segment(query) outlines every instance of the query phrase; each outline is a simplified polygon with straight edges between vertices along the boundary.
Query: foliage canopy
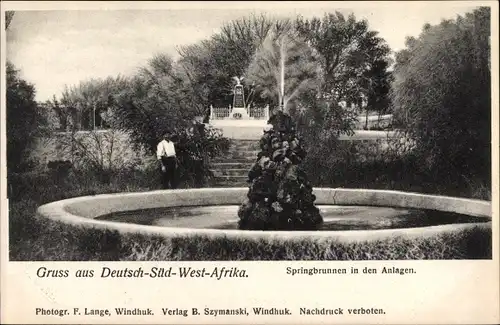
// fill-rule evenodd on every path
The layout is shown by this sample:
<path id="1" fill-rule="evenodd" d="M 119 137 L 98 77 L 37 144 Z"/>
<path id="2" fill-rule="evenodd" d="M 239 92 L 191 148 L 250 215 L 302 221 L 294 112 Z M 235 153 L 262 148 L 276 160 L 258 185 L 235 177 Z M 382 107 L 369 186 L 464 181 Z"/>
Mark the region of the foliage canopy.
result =
<path id="1" fill-rule="evenodd" d="M 21 77 L 20 73 L 11 62 L 7 62 L 6 71 L 6 127 L 7 149 L 7 166 L 9 171 L 14 172 L 22 171 L 27 168 L 29 164 L 28 157 L 37 137 L 42 134 L 46 125 L 46 121 L 44 116 L 39 109 L 35 98 L 36 90 L 33 84 L 29 83 Z"/>
<path id="2" fill-rule="evenodd" d="M 435 26 L 426 25 L 418 38 L 408 38 L 406 48 L 397 54 L 394 72 L 394 82 L 391 94 L 395 118 L 405 135 L 415 142 L 415 152 L 423 166 L 434 173 L 442 175 L 472 177 L 481 174 L 488 179 L 490 171 L 491 119 L 491 76 L 489 62 L 490 8 L 481 8 L 452 20 L 446 20 Z"/>

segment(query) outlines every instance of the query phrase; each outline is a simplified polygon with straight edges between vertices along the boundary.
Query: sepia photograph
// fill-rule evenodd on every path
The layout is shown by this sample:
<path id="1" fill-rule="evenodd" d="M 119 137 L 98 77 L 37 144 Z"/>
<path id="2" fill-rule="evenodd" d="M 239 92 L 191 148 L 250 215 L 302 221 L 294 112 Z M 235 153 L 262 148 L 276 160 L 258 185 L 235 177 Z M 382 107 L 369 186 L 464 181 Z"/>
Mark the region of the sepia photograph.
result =
<path id="1" fill-rule="evenodd" d="M 6 168 L 6 187 L 9 261 L 114 261 L 118 262 L 183 261 L 332 261 L 493 260 L 493 220 L 492 155 L 492 7 L 450 1 L 441 3 L 437 11 L 430 5 L 414 5 L 408 10 L 397 4 L 369 2 L 351 6 L 318 1 L 313 5 L 261 5 L 166 8 L 47 10 L 3 10 L 5 89 L 2 168 Z M 413 273 L 388 264 L 382 273 Z M 290 268 L 289 272 L 306 273 L 312 269 Z M 331 266 L 318 271 L 329 273 L 338 270 Z M 238 269 L 226 266 L 224 272 L 237 273 Z"/>

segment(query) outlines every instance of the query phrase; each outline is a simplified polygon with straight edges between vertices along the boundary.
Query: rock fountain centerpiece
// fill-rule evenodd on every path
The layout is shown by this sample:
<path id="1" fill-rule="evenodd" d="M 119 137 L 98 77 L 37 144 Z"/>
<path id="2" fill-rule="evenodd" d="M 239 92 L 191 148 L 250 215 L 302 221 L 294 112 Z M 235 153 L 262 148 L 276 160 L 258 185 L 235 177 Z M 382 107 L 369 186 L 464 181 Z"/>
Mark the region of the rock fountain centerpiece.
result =
<path id="1" fill-rule="evenodd" d="M 312 187 L 300 165 L 306 154 L 291 118 L 291 117 L 280 109 L 269 120 L 269 126 L 260 140 L 260 151 L 254 164 L 248 174 L 248 180 L 251 184 L 247 196 L 247 201 L 238 209 L 239 229 L 252 230 L 315 230 L 324 222 L 318 208 L 313 204 L 316 198 L 312 191 Z"/>

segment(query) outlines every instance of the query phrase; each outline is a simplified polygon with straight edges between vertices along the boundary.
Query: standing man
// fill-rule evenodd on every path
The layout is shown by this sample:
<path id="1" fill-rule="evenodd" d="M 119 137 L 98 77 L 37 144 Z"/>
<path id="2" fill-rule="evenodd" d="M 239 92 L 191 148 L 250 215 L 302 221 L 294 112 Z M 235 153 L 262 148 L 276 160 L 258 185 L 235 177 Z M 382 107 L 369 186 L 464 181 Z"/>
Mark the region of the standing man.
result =
<path id="1" fill-rule="evenodd" d="M 170 188 L 175 189 L 176 187 L 176 173 L 177 163 L 175 147 L 168 134 L 164 134 L 157 146 L 157 158 L 160 162 L 161 166 L 162 180 L 162 185 L 164 189 Z"/>

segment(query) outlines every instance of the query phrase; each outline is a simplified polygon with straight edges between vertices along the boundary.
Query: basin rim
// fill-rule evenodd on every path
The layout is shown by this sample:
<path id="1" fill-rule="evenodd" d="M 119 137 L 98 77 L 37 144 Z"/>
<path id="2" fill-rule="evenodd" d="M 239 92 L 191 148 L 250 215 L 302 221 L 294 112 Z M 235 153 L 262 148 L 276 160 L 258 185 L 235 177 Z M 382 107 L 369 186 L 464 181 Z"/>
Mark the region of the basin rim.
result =
<path id="1" fill-rule="evenodd" d="M 313 192 L 317 197 L 315 204 L 362 206 L 426 209 L 464 214 L 487 219 L 487 222 L 477 223 L 455 224 L 410 228 L 372 230 L 328 231 L 260 231 L 166 227 L 134 224 L 93 219 L 106 214 L 125 211 L 164 207 L 178 207 L 216 205 L 240 205 L 245 199 L 249 188 L 197 188 L 193 189 L 162 190 L 143 192 L 130 192 L 77 197 L 53 202 L 40 206 L 36 212 L 40 216 L 75 226 L 117 231 L 122 234 L 140 234 L 148 236 L 179 237 L 203 236 L 213 238 L 223 238 L 257 240 L 290 240 L 297 241 L 310 239 L 319 240 L 334 240 L 345 242 L 374 241 L 397 237 L 412 238 L 430 237 L 443 232 L 458 231 L 475 227 L 491 228 L 491 202 L 482 200 L 408 192 L 388 190 L 334 188 L 314 188 Z"/>

